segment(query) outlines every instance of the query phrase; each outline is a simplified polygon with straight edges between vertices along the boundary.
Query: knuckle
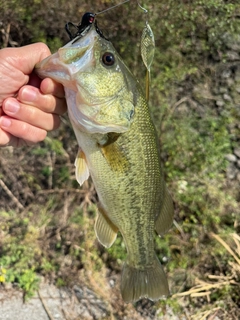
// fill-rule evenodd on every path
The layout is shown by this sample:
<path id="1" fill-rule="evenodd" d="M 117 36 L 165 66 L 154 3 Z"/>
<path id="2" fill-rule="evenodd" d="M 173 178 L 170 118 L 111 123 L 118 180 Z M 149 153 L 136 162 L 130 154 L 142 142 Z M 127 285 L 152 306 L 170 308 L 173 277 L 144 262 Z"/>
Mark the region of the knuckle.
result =
<path id="1" fill-rule="evenodd" d="M 36 115 L 37 111 L 37 109 L 36 108 L 31 106 L 32 107 L 26 107 L 24 108 L 24 112 L 26 112 L 26 116 L 28 120 L 29 125 L 30 124 L 34 124 L 36 120 L 37 118 L 38 120 L 37 113 Z"/>
<path id="2" fill-rule="evenodd" d="M 60 125 L 61 121 L 59 116 L 58 115 L 54 115 L 53 118 L 53 130 L 57 129 Z"/>

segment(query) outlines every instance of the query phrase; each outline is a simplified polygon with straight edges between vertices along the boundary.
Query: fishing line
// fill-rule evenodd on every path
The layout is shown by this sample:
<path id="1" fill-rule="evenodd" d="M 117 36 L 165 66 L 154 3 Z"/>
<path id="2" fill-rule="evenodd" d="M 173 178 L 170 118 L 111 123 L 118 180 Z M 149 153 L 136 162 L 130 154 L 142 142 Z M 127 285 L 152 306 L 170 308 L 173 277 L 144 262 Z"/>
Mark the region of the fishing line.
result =
<path id="1" fill-rule="evenodd" d="M 107 11 L 117 7 L 130 1 L 132 0 L 126 0 L 116 5 L 106 9 L 100 12 L 96 13 L 95 12 L 95 16 L 96 16 Z"/>
<path id="2" fill-rule="evenodd" d="M 115 8 L 126 3 L 132 1 L 130 0 L 126 0 L 118 4 L 104 10 L 97 13 L 95 13 L 95 17 L 96 16 L 110 10 Z M 139 2 L 137 1 L 138 6 L 148 15 L 148 10 L 141 6 Z"/>

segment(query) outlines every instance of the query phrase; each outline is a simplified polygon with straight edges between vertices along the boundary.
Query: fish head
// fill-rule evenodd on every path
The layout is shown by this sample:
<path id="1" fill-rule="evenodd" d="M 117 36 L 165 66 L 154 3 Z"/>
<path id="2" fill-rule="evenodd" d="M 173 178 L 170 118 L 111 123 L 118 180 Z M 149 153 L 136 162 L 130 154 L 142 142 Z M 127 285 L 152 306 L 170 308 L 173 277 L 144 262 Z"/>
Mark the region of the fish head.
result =
<path id="1" fill-rule="evenodd" d="M 110 41 L 106 40 L 98 30 L 98 28 L 93 24 L 88 32 L 83 36 L 75 38 L 66 45 L 58 50 L 56 53 L 48 57 L 36 65 L 36 72 L 41 77 L 49 77 L 64 85 L 70 120 L 75 128 L 78 127 L 85 131 L 92 133 L 125 132 L 129 129 L 133 120 L 137 94 L 137 83 L 133 76 L 122 60 Z"/>

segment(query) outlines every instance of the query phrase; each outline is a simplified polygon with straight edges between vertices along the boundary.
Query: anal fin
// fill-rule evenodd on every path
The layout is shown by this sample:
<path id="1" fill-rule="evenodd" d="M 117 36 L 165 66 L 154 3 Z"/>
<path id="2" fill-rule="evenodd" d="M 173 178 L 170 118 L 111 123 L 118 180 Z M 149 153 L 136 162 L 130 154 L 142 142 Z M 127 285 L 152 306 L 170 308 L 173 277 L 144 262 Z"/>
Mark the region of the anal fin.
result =
<path id="1" fill-rule="evenodd" d="M 103 208 L 99 206 L 98 209 L 98 215 L 95 222 L 95 231 L 98 239 L 101 244 L 107 248 L 111 247 L 111 246 L 114 242 L 117 236 L 118 228 L 111 222 Z"/>
<path id="2" fill-rule="evenodd" d="M 163 205 L 161 210 L 155 221 L 155 229 L 159 235 L 163 235 L 169 230 L 173 223 L 173 219 L 174 211 L 173 202 L 171 197 L 167 189 L 166 187 L 164 196 Z"/>
<path id="3" fill-rule="evenodd" d="M 88 179 L 89 175 L 89 171 L 86 160 L 85 155 L 81 149 L 79 149 L 77 156 L 75 160 L 75 164 L 76 170 L 75 168 L 76 179 L 80 185 L 82 185 L 84 181 Z"/>

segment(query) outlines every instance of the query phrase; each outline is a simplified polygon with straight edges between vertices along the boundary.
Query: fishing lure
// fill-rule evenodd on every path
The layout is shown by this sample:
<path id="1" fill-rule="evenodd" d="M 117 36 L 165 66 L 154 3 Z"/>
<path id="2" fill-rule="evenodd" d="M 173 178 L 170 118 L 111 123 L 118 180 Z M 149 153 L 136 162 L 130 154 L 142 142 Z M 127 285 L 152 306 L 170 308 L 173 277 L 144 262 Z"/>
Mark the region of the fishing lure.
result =
<path id="1" fill-rule="evenodd" d="M 95 23 L 96 28 L 98 33 L 104 38 L 105 38 L 100 30 L 97 26 L 97 23 L 95 18 L 96 16 L 114 8 L 115 8 L 125 3 L 130 1 L 131 0 L 126 0 L 126 1 L 106 9 L 100 12 L 96 13 L 86 12 L 83 16 L 80 24 L 76 25 L 75 24 L 71 22 L 67 22 L 66 26 L 65 24 L 65 29 L 67 32 L 70 38 L 70 40 L 72 40 L 76 38 L 79 39 L 79 37 L 83 37 L 90 29 L 92 24 Z M 77 31 L 76 33 L 72 34 L 70 27 L 73 27 L 78 30 Z"/>
<path id="2" fill-rule="evenodd" d="M 73 43 L 77 41 L 77 40 L 85 35 L 90 29 L 92 24 L 94 23 L 96 28 L 96 30 L 100 35 L 102 37 L 107 40 L 104 36 L 100 29 L 97 26 L 97 22 L 95 19 L 96 14 L 88 12 L 83 15 L 83 16 L 80 24 L 78 25 L 73 24 L 72 22 L 68 22 L 65 26 L 65 30 L 66 30 L 70 38 L 70 40 L 74 40 Z M 78 30 L 77 31 L 76 33 L 72 34 L 71 30 L 70 32 L 70 27 L 73 27 Z"/>
<path id="3" fill-rule="evenodd" d="M 154 35 L 150 26 L 146 20 L 146 23 L 142 33 L 141 42 L 141 53 L 142 59 L 147 69 L 146 76 L 146 98 L 147 102 L 149 100 L 150 80 L 150 68 L 153 61 L 155 50 L 155 46 Z"/>
<path id="4" fill-rule="evenodd" d="M 145 87 L 146 93 L 146 100 L 149 101 L 150 81 L 150 68 L 153 61 L 155 49 L 155 44 L 154 35 L 152 30 L 148 22 L 148 10 L 141 6 L 137 0 L 138 5 L 144 12 L 147 16 L 144 27 L 142 32 L 141 41 L 141 56 L 144 64 L 147 70 L 146 73 L 146 83 Z M 81 22 L 77 25 L 71 22 L 69 22 L 64 26 L 70 38 L 74 42 L 85 35 L 90 29 L 92 24 L 95 23 L 96 30 L 102 37 L 106 39 L 101 31 L 97 26 L 96 16 L 114 8 L 115 8 L 130 1 L 131 0 L 126 0 L 116 5 L 97 13 L 86 12 L 83 16 Z M 70 29 L 72 27 L 76 28 L 76 32 L 72 33 Z"/>
<path id="5" fill-rule="evenodd" d="M 147 18 L 145 22 L 145 25 L 142 32 L 141 41 L 141 55 L 143 62 L 146 67 L 147 70 L 146 75 L 146 98 L 147 102 L 149 99 L 150 79 L 150 68 L 153 61 L 155 50 L 155 44 L 154 35 L 152 30 L 148 22 L 148 12 L 149 11 L 144 8 L 138 3 L 138 5 L 144 12 L 147 16 Z"/>
<path id="6" fill-rule="evenodd" d="M 80 36 L 80 37 L 84 36 L 84 34 L 88 32 L 95 19 L 95 14 L 88 12 L 83 15 L 83 16 L 80 24 L 76 25 L 71 22 L 67 22 L 66 26 L 65 24 L 65 29 L 67 32 L 70 38 L 70 40 L 73 40 L 75 38 Z M 78 30 L 77 31 L 76 33 L 72 34 L 70 27 L 73 27 Z"/>

